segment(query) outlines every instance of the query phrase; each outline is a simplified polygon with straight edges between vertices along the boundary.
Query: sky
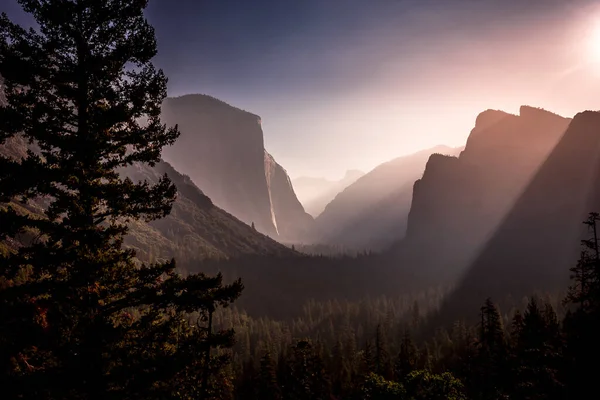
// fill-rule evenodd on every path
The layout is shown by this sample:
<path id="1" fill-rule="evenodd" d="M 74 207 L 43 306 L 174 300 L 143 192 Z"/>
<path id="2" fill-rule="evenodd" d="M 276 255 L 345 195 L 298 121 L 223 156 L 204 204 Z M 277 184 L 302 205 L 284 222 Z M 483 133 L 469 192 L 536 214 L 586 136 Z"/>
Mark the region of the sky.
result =
<path id="1" fill-rule="evenodd" d="M 478 113 L 490 108 L 516 113 L 522 104 L 542 107 L 565 116 L 571 116 L 584 109 L 600 109 L 600 2 L 588 0 L 151 0 L 146 15 L 156 30 L 159 49 L 155 62 L 169 76 L 169 96 L 203 92 L 261 116 L 266 148 L 292 177 L 310 176 L 340 179 L 348 169 L 370 170 L 382 162 L 440 144 L 459 146 L 464 144 Z M 15 0 L 0 0 L 0 11 L 6 11 L 14 21 L 28 23 Z"/>

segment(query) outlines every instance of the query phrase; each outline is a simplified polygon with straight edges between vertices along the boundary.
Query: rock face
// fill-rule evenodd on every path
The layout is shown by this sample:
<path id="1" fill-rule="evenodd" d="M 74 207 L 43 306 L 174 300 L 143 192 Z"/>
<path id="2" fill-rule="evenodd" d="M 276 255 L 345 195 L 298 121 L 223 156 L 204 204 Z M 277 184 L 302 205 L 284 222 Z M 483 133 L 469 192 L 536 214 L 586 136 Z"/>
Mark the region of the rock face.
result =
<path id="1" fill-rule="evenodd" d="M 338 181 L 333 181 L 322 178 L 301 177 L 293 180 L 293 186 L 298 197 L 307 212 L 312 216 L 316 217 L 322 213 L 327 205 L 341 192 L 359 179 L 365 174 L 361 171 L 355 170 L 348 170 L 343 178 Z"/>
<path id="2" fill-rule="evenodd" d="M 515 298 L 531 294 L 538 289 L 567 288 L 570 269 L 578 260 L 580 249 L 580 240 L 589 238 L 591 233 L 583 223 L 589 212 L 600 210 L 600 112 L 584 112 L 575 116 L 564 136 L 519 197 L 489 241 L 474 260 L 453 295 L 449 297 L 440 314 L 449 318 L 456 315 L 465 306 L 475 306 L 489 296 L 500 302 L 508 292 Z"/>
<path id="3" fill-rule="evenodd" d="M 413 183 L 422 176 L 428 158 L 434 153 L 457 154 L 459 150 L 443 146 L 439 146 L 434 148 L 396 159 L 379 166 L 359 179 L 336 196 L 315 220 L 315 242 L 347 246 L 355 248 L 379 250 L 403 238 L 406 230 L 406 223 L 412 200 Z"/>
<path id="4" fill-rule="evenodd" d="M 164 150 L 163 157 L 178 170 L 190 175 L 191 179 L 220 207 L 228 211 L 248 224 L 254 223 L 258 230 L 279 240 L 292 239 L 297 233 L 293 230 L 297 225 L 301 232 L 307 220 L 301 204 L 297 200 L 285 171 L 275 163 L 272 168 L 271 158 L 266 156 L 260 117 L 229 105 L 212 97 L 201 95 L 189 95 L 181 97 L 165 99 L 162 110 L 162 118 L 168 125 L 178 124 L 182 134 L 174 145 Z M 273 204 L 273 199 L 277 199 L 277 207 Z"/>
<path id="5" fill-rule="evenodd" d="M 304 211 L 304 208 L 296 196 L 291 182 L 287 173 L 283 167 L 277 163 L 269 153 L 265 151 L 264 154 L 265 172 L 270 199 L 272 213 L 276 226 L 279 237 L 289 241 L 295 241 L 306 236 L 314 221 L 312 217 Z"/>
<path id="6" fill-rule="evenodd" d="M 479 115 L 464 150 L 459 157 L 433 156 L 428 161 L 424 175 L 414 186 L 412 207 L 408 219 L 407 238 L 398 249 L 403 260 L 410 265 L 418 263 L 420 272 L 441 279 L 447 279 L 465 271 L 487 241 L 492 236 L 563 135 L 570 120 L 544 110 L 523 106 L 517 116 L 498 111 L 488 110 Z"/>

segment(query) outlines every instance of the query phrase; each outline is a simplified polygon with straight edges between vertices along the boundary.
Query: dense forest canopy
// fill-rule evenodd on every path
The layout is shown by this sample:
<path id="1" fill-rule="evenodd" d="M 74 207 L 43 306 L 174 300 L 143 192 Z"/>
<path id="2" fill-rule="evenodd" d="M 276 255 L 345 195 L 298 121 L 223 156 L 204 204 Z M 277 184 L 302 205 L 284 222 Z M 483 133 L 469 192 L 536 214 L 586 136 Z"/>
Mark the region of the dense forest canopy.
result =
<path id="1" fill-rule="evenodd" d="M 158 50 L 155 34 L 144 13 L 149 0 L 18 0 L 19 5 L 37 21 L 33 29 L 24 29 L 4 14 L 0 17 L 0 75 L 3 81 L 0 102 L 0 395 L 8 399 L 171 399 L 254 400 L 411 399 L 583 399 L 595 392 L 596 363 L 600 356 L 600 284 L 599 213 L 588 213 L 579 259 L 546 273 L 555 277 L 571 274 L 571 285 L 560 288 L 536 266 L 518 276 L 517 266 L 504 266 L 502 281 L 485 266 L 501 263 L 504 249 L 485 252 L 459 285 L 447 277 L 458 272 L 439 270 L 458 242 L 402 241 L 377 254 L 371 249 L 333 244 L 280 244 L 215 205 L 190 178 L 162 160 L 162 150 L 179 140 L 179 126 L 165 124 L 161 112 L 167 93 L 167 78 L 152 62 Z M 557 172 L 554 160 L 571 163 L 570 173 L 597 172 L 597 162 L 581 163 L 574 152 L 583 147 L 591 159 L 597 149 L 568 142 L 579 134 L 595 137 L 597 113 L 586 112 L 571 120 L 526 106 L 520 116 L 486 111 L 487 125 L 535 131 L 542 143 L 536 157 L 542 159 L 555 144 L 541 134 L 551 125 L 558 144 L 531 185 L 502 181 L 506 188 L 527 190 L 499 230 L 501 245 L 528 226 L 531 198 L 538 201 L 545 178 Z M 480 170 L 463 172 L 477 156 L 470 146 L 465 159 L 435 154 L 429 158 L 426 174 L 415 187 L 420 196 L 437 192 L 436 179 L 451 170 L 466 188 L 485 182 L 473 191 L 480 195 L 491 181 Z M 311 222 L 296 199 L 284 169 L 268 155 L 271 171 L 282 185 L 278 201 L 269 198 L 273 223 L 276 204 L 281 217 L 288 202 L 307 225 Z M 544 243 L 561 243 L 580 234 L 570 219 L 579 209 L 556 216 L 566 231 L 543 232 Z M 472 140 L 490 160 L 495 154 L 482 137 L 481 117 Z M 542 264 L 554 261 L 554 248 L 523 261 Z M 490 211 L 474 202 L 462 206 L 476 209 L 472 222 L 479 223 Z M 437 207 L 432 200 L 410 218 L 418 220 Z M 550 210 L 563 210 L 564 201 L 549 199 L 543 206 Z M 262 164 L 255 175 L 262 179 L 266 150 L 257 148 Z M 487 271 L 487 279 L 514 283 L 513 287 L 477 280 Z M 514 287 L 531 289 L 533 280 L 540 290 L 525 296 Z M 206 101 L 227 114 L 226 104 L 211 98 Z M 524 163 L 534 174 L 535 165 L 526 157 Z M 480 286 L 495 292 L 480 296 Z M 582 197 L 582 205 L 596 206 Z"/>

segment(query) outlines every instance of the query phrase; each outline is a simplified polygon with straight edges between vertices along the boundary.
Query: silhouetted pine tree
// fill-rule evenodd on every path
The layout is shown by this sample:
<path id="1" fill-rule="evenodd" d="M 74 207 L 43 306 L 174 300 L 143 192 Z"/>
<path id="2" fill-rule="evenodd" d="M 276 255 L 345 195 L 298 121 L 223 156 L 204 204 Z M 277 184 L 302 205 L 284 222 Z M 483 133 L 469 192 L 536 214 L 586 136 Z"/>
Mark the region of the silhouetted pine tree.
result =
<path id="1" fill-rule="evenodd" d="M 224 287 L 221 277 L 194 275 L 184 278 L 175 273 L 175 261 L 139 266 L 134 251 L 121 247 L 130 221 L 141 219 L 149 221 L 168 215 L 177 191 L 165 175 L 156 185 L 120 178 L 118 170 L 135 163 L 158 163 L 163 146 L 172 144 L 179 134 L 176 128 L 167 129 L 160 121 L 161 104 L 166 95 L 166 77 L 150 63 L 157 51 L 154 31 L 142 14 L 148 0 L 89 0 L 55 1 L 17 0 L 38 24 L 28 31 L 12 23 L 4 13 L 0 18 L 0 72 L 8 106 L 0 108 L 0 145 L 19 134 L 39 148 L 39 152 L 29 151 L 27 158 L 16 161 L 0 157 L 0 203 L 42 201 L 46 204 L 43 219 L 20 213 L 14 207 L 0 208 L 0 239 L 17 239 L 22 232 L 35 232 L 35 239 L 0 259 L 2 287 L 0 291 L 0 385 L 6 398 L 64 399 L 119 398 L 198 398 L 202 373 L 207 366 L 205 355 L 212 346 L 225 347 L 231 345 L 233 331 L 213 333 L 206 325 L 214 309 L 234 301 L 243 289 L 240 281 Z M 190 324 L 189 314 L 196 311 L 199 319 Z M 210 365 L 225 359 L 221 356 L 208 360 Z"/>
<path id="2" fill-rule="evenodd" d="M 392 370 L 390 357 L 389 355 L 387 339 L 385 333 L 381 324 L 378 324 L 376 329 L 375 342 L 374 356 L 375 372 L 379 375 L 387 379 L 390 379 Z"/>
<path id="3" fill-rule="evenodd" d="M 493 302 L 488 298 L 481 310 L 480 332 L 479 345 L 479 352 L 477 363 L 479 382 L 480 398 L 485 399 L 494 399 L 499 397 L 502 393 L 509 379 L 507 375 L 509 372 L 506 365 L 508 360 L 507 345 L 501 318 L 497 308 Z"/>
<path id="4" fill-rule="evenodd" d="M 398 380 L 402 380 L 409 374 L 417 368 L 418 353 L 418 349 L 414 344 L 411 337 L 409 330 L 407 329 L 404 334 L 401 342 L 399 355 L 395 366 L 395 375 Z"/>
<path id="5" fill-rule="evenodd" d="M 522 319 L 517 336 L 517 340 L 515 344 L 515 361 L 513 366 L 516 376 L 515 387 L 518 398 L 529 399 L 559 399 L 564 398 L 562 391 L 562 383 L 559 376 L 560 372 L 562 351 L 559 326 L 554 312 L 548 304 L 544 310 L 540 310 L 536 298 L 532 298 L 529 303 Z"/>
<path id="6" fill-rule="evenodd" d="M 324 363 L 317 351 L 310 341 L 306 340 L 301 340 L 295 344 L 292 350 L 292 357 L 290 363 L 288 382 L 285 398 L 293 400 L 323 400 L 331 398 L 331 385 L 325 370 Z"/>
<path id="7" fill-rule="evenodd" d="M 370 373 L 375 371 L 375 358 L 373 352 L 373 347 L 370 341 L 367 340 L 365 343 L 365 346 L 361 354 L 360 365 L 360 372 L 364 377 Z"/>
<path id="8" fill-rule="evenodd" d="M 348 359 L 346 359 L 351 357 L 345 357 L 343 346 L 341 340 L 338 339 L 333 347 L 331 359 L 331 370 L 332 390 L 337 395 L 343 395 L 351 385 L 351 372 Z"/>
<path id="9" fill-rule="evenodd" d="M 259 375 L 256 384 L 257 392 L 256 399 L 267 400 L 278 400 L 282 399 L 281 389 L 280 388 L 277 379 L 275 365 L 274 361 L 271 356 L 270 352 L 267 351 L 261 359 Z"/>
<path id="10" fill-rule="evenodd" d="M 588 219 L 582 223 L 589 227 L 590 238 L 582 241 L 583 250 L 576 266 L 571 269 L 573 283 L 565 300 L 565 304 L 570 304 L 575 307 L 575 311 L 569 312 L 564 321 L 564 329 L 566 336 L 566 363 L 565 368 L 568 372 L 567 377 L 567 397 L 572 398 L 585 398 L 590 391 L 596 390 L 595 379 L 597 369 L 589 366 L 595 365 L 600 357 L 600 343 L 598 339 L 600 335 L 600 254 L 598 248 L 598 239 L 597 224 L 600 218 L 598 213 L 590 213 Z"/>

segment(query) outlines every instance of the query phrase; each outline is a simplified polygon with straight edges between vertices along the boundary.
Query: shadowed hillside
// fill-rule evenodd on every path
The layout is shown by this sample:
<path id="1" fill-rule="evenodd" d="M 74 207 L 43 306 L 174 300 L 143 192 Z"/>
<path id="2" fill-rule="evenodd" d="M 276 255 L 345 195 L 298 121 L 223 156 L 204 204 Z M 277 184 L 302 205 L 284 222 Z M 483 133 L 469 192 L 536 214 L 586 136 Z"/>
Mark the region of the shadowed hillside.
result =
<path id="1" fill-rule="evenodd" d="M 171 212 L 167 217 L 147 224 L 139 223 L 133 226 L 126 243 L 143 251 L 142 255 L 163 256 L 180 256 L 177 258 L 224 258 L 257 255 L 279 256 L 290 255 L 289 249 L 255 230 L 227 212 L 214 205 L 210 199 L 186 176 L 179 173 L 169 163 L 161 162 L 154 167 L 135 165 L 122 172 L 133 180 L 146 180 L 154 184 L 165 173 L 177 187 L 178 195 Z"/>
<path id="2" fill-rule="evenodd" d="M 166 162 L 162 162 L 153 167 L 137 164 L 120 172 L 135 181 L 146 180 L 151 183 L 157 182 L 160 177 L 167 174 L 177 188 L 178 192 L 171 214 L 162 219 L 148 223 L 138 221 L 133 224 L 125 243 L 137 250 L 139 258 L 146 260 L 174 257 L 181 259 L 219 259 L 249 255 L 290 256 L 293 251 L 260 233 L 225 211 L 215 206 L 209 198 L 186 176 L 181 174 Z M 4 146 L 0 146 L 0 154 L 14 158 L 25 158 L 28 146 L 25 141 L 17 137 L 6 142 Z M 44 203 L 43 198 L 28 205 L 15 205 L 24 212 L 39 214 L 43 211 Z M 13 247 L 18 243 L 13 243 L 9 245 Z"/>
<path id="3" fill-rule="evenodd" d="M 566 133 L 480 253 L 469 268 L 455 292 L 445 301 L 439 317 L 448 323 L 457 318 L 465 308 L 475 306 L 491 295 L 499 300 L 508 294 L 517 299 L 538 289 L 563 288 L 568 285 L 569 269 L 578 257 L 581 240 L 588 237 L 587 227 L 582 223 L 590 210 L 598 210 L 600 204 L 600 113 L 587 111 L 576 115 Z"/>
<path id="4" fill-rule="evenodd" d="M 405 268 L 414 268 L 420 273 L 433 279 L 454 279 L 464 271 L 516 202 L 564 133 L 570 120 L 540 109 L 523 106 L 518 116 L 498 111 L 489 110 L 480 114 L 468 139 L 465 149 L 458 158 L 439 155 L 433 155 L 428 162 L 423 178 L 415 182 L 412 205 L 408 220 L 407 237 L 394 251 L 393 259 Z"/>

